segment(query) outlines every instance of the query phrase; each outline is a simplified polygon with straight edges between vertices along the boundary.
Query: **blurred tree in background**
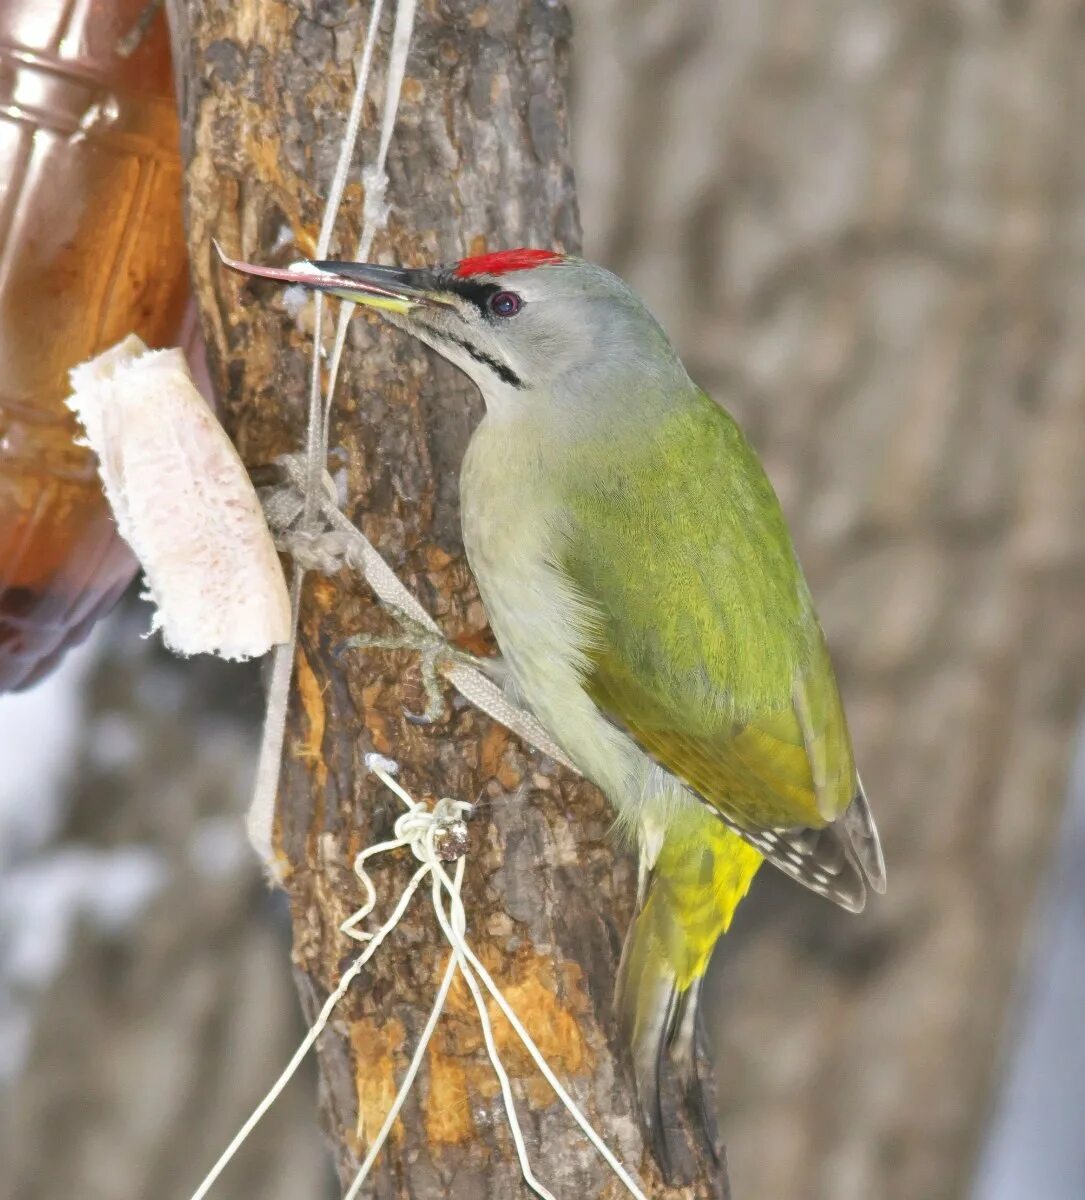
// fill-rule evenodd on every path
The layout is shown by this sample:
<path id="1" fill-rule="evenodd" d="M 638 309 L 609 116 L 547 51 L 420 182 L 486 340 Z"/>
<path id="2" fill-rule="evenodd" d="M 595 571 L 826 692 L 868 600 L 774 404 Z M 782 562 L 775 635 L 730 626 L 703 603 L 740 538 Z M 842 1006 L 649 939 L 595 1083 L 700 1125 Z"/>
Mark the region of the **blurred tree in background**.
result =
<path id="1" fill-rule="evenodd" d="M 964 1194 L 993 1088 L 1034 890 L 1052 851 L 1085 672 L 1085 149 L 1074 133 L 1085 116 L 1085 25 L 1075 4 L 927 3 L 622 4 L 601 0 L 579 6 L 574 144 L 587 252 L 627 276 L 661 315 L 696 378 L 737 413 L 761 451 L 791 521 L 840 673 L 859 763 L 886 845 L 890 891 L 858 919 L 814 903 L 781 879 L 760 878 L 718 957 L 718 1071 L 736 1196 L 899 1200 Z"/>
<path id="2" fill-rule="evenodd" d="M 91 641 L 33 694 L 0 699 L 0 741 L 7 766 L 0 787 L 0 1147 L 2 1200 L 44 1200 L 70 1194 L 89 1200 L 186 1197 L 301 1038 L 302 1022 L 290 973 L 289 934 L 284 899 L 267 891 L 240 824 L 253 766 L 262 700 L 256 669 L 205 659 L 178 661 L 145 637 L 150 609 L 134 595 Z M 244 1195 L 270 1200 L 319 1197 L 330 1173 L 318 1135 L 311 1069 L 244 1150 Z"/>
<path id="3" fill-rule="evenodd" d="M 782 496 L 839 668 L 861 768 L 883 830 L 891 890 L 856 919 L 764 874 L 719 953 L 712 1007 L 724 1124 L 737 1200 L 894 1200 L 965 1195 L 995 1087 L 1034 896 L 1058 831 L 1066 770 L 1085 680 L 1085 148 L 1077 134 L 1085 118 L 1085 24 L 1076 5 L 977 0 L 931 4 L 578 0 L 572 127 L 587 253 L 628 277 L 662 319 L 696 378 L 744 421 Z M 285 932 L 230 819 L 246 801 L 260 694 L 252 671 L 171 661 L 135 636 L 143 618 L 130 614 L 113 624 L 83 678 L 80 727 L 58 751 L 72 766 L 61 816 L 12 841 L 0 894 L 4 1003 L 38 1010 L 4 1100 L 2 1197 L 184 1195 L 174 1164 L 210 1161 L 298 1035 Z M 323 1168 L 311 1089 L 300 1083 L 258 1135 L 232 1196 L 316 1195 Z M 148 847 L 154 860 L 123 858 L 143 906 L 112 913 L 83 899 L 65 952 L 48 972 L 24 948 L 27 928 L 44 938 L 50 864 L 67 861 L 100 891 L 101 857 Z M 0 701 L 2 724 L 31 698 Z"/>

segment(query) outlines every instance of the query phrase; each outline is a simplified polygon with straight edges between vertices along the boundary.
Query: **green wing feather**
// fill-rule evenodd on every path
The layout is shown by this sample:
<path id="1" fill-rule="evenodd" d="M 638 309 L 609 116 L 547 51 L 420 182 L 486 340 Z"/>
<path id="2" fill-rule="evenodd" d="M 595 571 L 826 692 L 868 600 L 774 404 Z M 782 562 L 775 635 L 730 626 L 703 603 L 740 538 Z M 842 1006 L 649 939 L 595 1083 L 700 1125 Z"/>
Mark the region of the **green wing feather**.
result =
<path id="1" fill-rule="evenodd" d="M 876 888 L 884 871 L 865 800 L 857 819 L 853 804 L 861 797 L 846 722 L 825 642 L 775 494 L 751 448 L 730 416 L 701 393 L 651 436 L 626 446 L 586 447 L 567 484 L 568 523 L 559 564 L 596 614 L 585 686 L 595 704 L 765 855 L 795 878 L 852 909 L 863 906 L 865 873 Z"/>

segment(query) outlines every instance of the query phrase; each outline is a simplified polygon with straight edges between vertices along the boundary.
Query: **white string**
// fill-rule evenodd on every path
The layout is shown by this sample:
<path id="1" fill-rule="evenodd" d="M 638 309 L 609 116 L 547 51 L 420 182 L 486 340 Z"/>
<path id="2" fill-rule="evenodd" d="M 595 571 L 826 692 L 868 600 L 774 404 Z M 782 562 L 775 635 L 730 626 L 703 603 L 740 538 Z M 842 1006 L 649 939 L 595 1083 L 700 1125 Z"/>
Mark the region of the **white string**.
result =
<path id="1" fill-rule="evenodd" d="M 383 10 L 384 0 L 374 0 L 367 28 L 366 39 L 361 55 L 355 67 L 356 85 L 349 114 L 318 237 L 316 259 L 324 259 L 328 254 L 338 213 L 349 175 L 349 170 L 360 127 L 379 23 Z M 395 104 L 398 108 L 399 81 L 393 89 L 390 74 L 386 106 L 391 102 L 391 92 L 395 92 Z"/>
<path id="2" fill-rule="evenodd" d="M 455 950 L 460 968 L 473 992 L 485 1033 L 489 1025 L 485 1004 L 473 983 L 474 973 L 478 976 L 503 1013 L 539 1070 L 585 1135 L 633 1196 L 646 1200 L 639 1187 L 588 1121 L 552 1070 L 534 1041 L 490 975 L 463 936 L 464 911 L 458 887 L 454 887 L 439 861 L 435 866 L 435 874 L 452 900 L 454 918 L 458 913 L 459 921 L 449 922 L 441 904 L 434 904 L 443 931 Z M 491 1060 L 498 1071 L 499 1065 L 492 1053 Z M 522 1152 L 522 1143 L 518 1143 L 518 1152 Z"/>
<path id="3" fill-rule="evenodd" d="M 353 867 L 366 895 L 361 906 L 340 925 L 341 932 L 366 945 L 364 951 L 352 962 L 328 998 L 290 1061 L 193 1194 L 192 1200 L 203 1200 L 250 1133 L 284 1089 L 329 1022 L 340 1000 L 399 921 L 427 876 L 431 881 L 431 904 L 451 952 L 436 995 L 407 1070 L 391 1106 L 343 1200 L 356 1200 L 398 1117 L 416 1079 L 457 971 L 462 973 L 478 1012 L 485 1047 L 497 1080 L 524 1181 L 543 1200 L 556 1199 L 533 1172 L 513 1097 L 511 1084 L 495 1040 L 483 988 L 493 998 L 553 1091 L 605 1161 L 635 1200 L 647 1200 L 645 1193 L 603 1142 L 545 1060 L 532 1038 L 466 940 L 466 913 L 461 896 L 466 860 L 458 844 L 451 852 L 459 855 L 451 877 L 443 864 L 438 838 L 455 832 L 455 827 L 473 808 L 463 801 L 440 799 L 431 810 L 414 799 L 392 776 L 396 764 L 375 754 L 366 755 L 366 766 L 404 803 L 405 811 L 395 822 L 392 838 L 364 849 L 357 857 Z M 365 865 L 376 856 L 407 847 L 419 863 L 388 918 L 373 933 L 357 927 L 373 912 L 379 897 Z"/>
<path id="4" fill-rule="evenodd" d="M 342 201 L 359 132 L 374 49 L 384 0 L 374 0 L 364 46 L 356 71 L 356 85 L 335 171 L 325 206 L 316 249 L 316 258 L 321 261 L 328 256 L 335 224 Z M 327 457 L 329 420 L 337 372 L 335 360 L 325 405 L 321 408 L 320 367 L 323 354 L 323 293 L 316 291 L 314 299 L 314 338 L 307 445 L 307 476 L 303 528 L 308 529 L 316 513 L 316 497 L 319 491 L 320 479 Z M 390 75 L 385 95 L 385 119 L 391 110 L 393 125 L 399 101 L 399 83 L 392 94 Z"/>
<path id="5" fill-rule="evenodd" d="M 542 1074 L 588 1139 L 632 1195 L 642 1200 L 646 1198 L 636 1183 L 580 1110 L 552 1070 L 534 1041 L 485 968 L 462 936 L 455 944 L 458 952 L 476 972 Z M 435 869 L 447 891 L 452 895 L 452 890 L 446 873 L 438 862 Z M 438 919 L 451 942 L 452 937 L 442 909 L 437 907 Z M 472 974 L 462 961 L 459 965 L 470 985 Z M 480 1015 L 486 1010 L 484 1004 L 476 994 Z M 462 911 L 462 904 L 457 891 L 454 896 Z"/>
<path id="6" fill-rule="evenodd" d="M 442 981 L 410 1064 L 395 1098 L 378 1133 L 373 1140 L 363 1163 L 345 1195 L 343 1200 L 355 1200 L 400 1113 L 420 1068 L 434 1031 L 447 999 L 457 969 L 456 956 L 450 955 Z M 458 886 L 462 880 L 465 859 L 461 859 L 457 864 L 454 885 Z"/>
<path id="7" fill-rule="evenodd" d="M 247 826 L 250 840 L 272 877 L 281 883 L 283 874 L 275 850 L 274 825 L 290 689 L 296 652 L 304 569 L 295 563 L 291 589 L 291 631 L 289 640 L 275 648 L 264 726 Z M 317 511 L 320 478 L 327 458 L 328 427 L 339 363 L 345 338 L 344 313 L 340 312 L 326 405 L 321 405 L 320 368 L 323 351 L 323 295 L 318 290 L 314 299 L 315 327 L 306 446 L 306 472 L 302 529 L 309 532 Z M 323 215 L 317 247 L 318 259 L 327 255 L 355 149 L 384 0 L 374 0 L 364 46 L 356 67 L 356 83 L 350 112 Z M 396 116 L 415 10 L 415 0 L 400 0 L 385 92 L 381 138 L 378 153 L 381 175 Z M 365 227 L 370 243 L 377 229 L 373 215 L 367 210 Z M 411 23 L 401 35 L 404 9 Z"/>
<path id="8" fill-rule="evenodd" d="M 499 1082 L 503 1103 L 523 1177 L 528 1186 L 545 1200 L 556 1200 L 552 1193 L 539 1181 L 532 1170 L 512 1094 L 511 1085 L 497 1048 L 486 1003 L 474 973 L 468 965 L 463 952 L 466 921 L 459 888 L 450 886 L 446 872 L 435 868 L 433 886 L 433 903 L 442 929 L 453 948 L 453 958 L 470 990 L 478 1013 L 486 1051 Z M 453 901 L 453 921 L 449 921 L 443 905 L 442 886 L 446 886 Z"/>
<path id="9" fill-rule="evenodd" d="M 329 419 L 350 317 L 356 305 L 344 300 L 340 307 L 330 365 L 327 400 L 322 412 L 319 403 L 320 337 L 314 343 L 307 449 L 304 473 L 291 455 L 282 461 L 303 499 L 302 533 L 311 534 L 318 507 L 331 526 L 348 537 L 354 548 L 353 563 L 381 601 L 439 636 L 440 628 L 365 537 L 328 497 L 319 482 L 327 454 Z M 274 842 L 275 806 L 280 776 L 290 684 L 296 650 L 297 627 L 304 570 L 296 561 L 291 590 L 292 614 L 291 641 L 275 649 L 264 730 L 247 824 L 250 840 L 272 877 L 281 882 L 282 873 Z M 377 229 L 385 221 L 386 161 L 394 128 L 416 10 L 416 0 L 401 0 L 397 5 L 378 151 L 373 166 L 363 171 L 366 195 L 363 224 L 354 258 L 365 261 Z M 494 681 L 463 663 L 454 662 L 443 667 L 442 673 L 467 700 L 555 761 L 576 772 L 576 768 L 533 715 L 514 705 Z M 357 135 L 383 0 L 375 0 L 364 48 L 356 70 L 357 86 L 318 241 L 318 258 L 327 253 L 336 214 L 340 204 Z M 323 294 L 316 292 L 316 331 L 322 330 Z"/>
<path id="10" fill-rule="evenodd" d="M 398 0 L 387 72 L 385 99 L 377 156 L 372 166 L 362 171 L 365 196 L 363 212 L 363 225 L 354 254 L 355 261 L 367 261 L 375 234 L 386 222 L 388 214 L 386 199 L 387 184 L 386 161 L 394 130 L 415 17 L 416 0 Z M 343 301 L 340 306 L 334 344 L 330 363 L 327 401 L 324 412 L 322 462 L 326 461 L 330 412 L 350 320 L 355 307 L 353 302 Z M 309 485 L 310 493 L 316 490 L 317 480 L 310 477 Z"/>
<path id="11" fill-rule="evenodd" d="M 376 893 L 367 875 L 359 874 L 367 886 L 367 900 L 340 929 L 349 935 L 368 942 L 366 949 L 344 973 L 337 986 L 324 1003 L 313 1025 L 278 1078 L 235 1136 L 192 1196 L 191 1200 L 202 1200 L 260 1120 L 285 1088 L 305 1057 L 327 1025 L 335 1008 L 354 980 L 401 918 L 417 889 L 430 870 L 429 865 L 423 865 L 415 872 L 388 920 L 373 934 L 358 934 L 353 927 L 371 912 L 376 900 Z M 366 857 L 405 845 L 405 841 L 398 839 L 367 848 Z"/>
<path id="12" fill-rule="evenodd" d="M 485 1046 L 498 1080 L 522 1173 L 529 1187 L 545 1200 L 557 1200 L 541 1183 L 532 1170 L 512 1096 L 510 1083 L 496 1046 L 486 1006 L 477 982 L 460 949 L 466 929 L 466 914 L 460 897 L 465 858 L 458 859 L 454 880 L 449 879 L 434 851 L 435 824 L 428 829 L 419 831 L 426 840 L 427 857 L 432 867 L 432 900 L 440 925 L 451 945 L 452 951 L 442 984 L 401 1087 L 359 1171 L 343 1200 L 355 1200 L 406 1099 L 422 1061 L 457 969 L 463 973 L 478 1010 Z M 366 761 L 372 771 L 407 804 L 417 812 L 416 802 L 372 757 Z M 453 898 L 453 920 L 449 922 L 443 907 L 442 886 L 446 887 Z"/>

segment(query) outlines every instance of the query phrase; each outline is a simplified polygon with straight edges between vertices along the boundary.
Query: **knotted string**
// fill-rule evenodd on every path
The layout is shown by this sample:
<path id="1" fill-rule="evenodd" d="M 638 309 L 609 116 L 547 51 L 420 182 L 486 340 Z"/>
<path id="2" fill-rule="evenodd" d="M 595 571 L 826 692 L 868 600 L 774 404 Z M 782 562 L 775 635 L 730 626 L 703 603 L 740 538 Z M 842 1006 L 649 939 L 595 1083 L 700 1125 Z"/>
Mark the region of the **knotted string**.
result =
<path id="1" fill-rule="evenodd" d="M 405 810 L 395 822 L 392 838 L 364 849 L 355 859 L 354 868 L 365 895 L 362 905 L 340 927 L 341 931 L 366 947 L 350 965 L 321 1008 L 314 1023 L 285 1068 L 194 1193 L 191 1200 L 202 1200 L 252 1131 L 283 1090 L 329 1022 L 342 997 L 404 915 L 409 903 L 428 877 L 431 887 L 431 900 L 437 921 L 450 947 L 450 955 L 427 1020 L 396 1095 L 343 1200 L 355 1200 L 400 1113 L 420 1069 L 457 971 L 462 973 L 478 1013 L 484 1045 L 498 1081 L 509 1126 L 525 1183 L 543 1200 L 557 1200 L 533 1172 L 509 1081 L 495 1041 L 485 993 L 493 999 L 546 1081 L 627 1191 L 638 1200 L 647 1200 L 646 1194 L 605 1144 L 550 1067 L 523 1024 L 466 940 L 467 918 L 461 895 L 468 849 L 465 822 L 473 807 L 465 802 L 442 797 L 431 809 L 414 799 L 393 777 L 397 764 L 379 755 L 366 755 L 366 766 L 403 802 Z M 375 910 L 379 895 L 366 867 L 371 858 L 407 847 L 419 863 L 388 918 L 373 932 L 358 928 Z M 457 863 L 451 876 L 444 865 L 451 860 Z"/>

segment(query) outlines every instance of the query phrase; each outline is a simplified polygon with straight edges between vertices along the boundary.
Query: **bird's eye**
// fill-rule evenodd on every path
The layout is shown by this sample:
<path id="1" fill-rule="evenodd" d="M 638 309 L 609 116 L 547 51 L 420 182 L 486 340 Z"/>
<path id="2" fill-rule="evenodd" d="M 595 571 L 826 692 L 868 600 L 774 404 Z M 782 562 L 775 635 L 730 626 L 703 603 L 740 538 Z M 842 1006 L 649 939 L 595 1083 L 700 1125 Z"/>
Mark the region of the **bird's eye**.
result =
<path id="1" fill-rule="evenodd" d="M 501 291 L 492 296 L 489 302 L 489 307 L 492 313 L 503 318 L 512 317 L 520 311 L 522 304 L 520 296 L 513 292 L 507 291 Z"/>

